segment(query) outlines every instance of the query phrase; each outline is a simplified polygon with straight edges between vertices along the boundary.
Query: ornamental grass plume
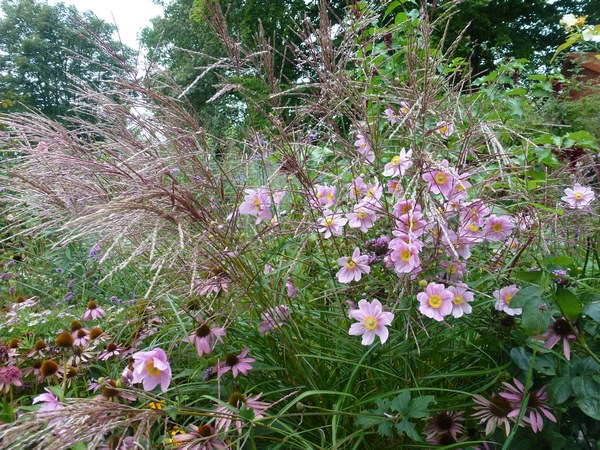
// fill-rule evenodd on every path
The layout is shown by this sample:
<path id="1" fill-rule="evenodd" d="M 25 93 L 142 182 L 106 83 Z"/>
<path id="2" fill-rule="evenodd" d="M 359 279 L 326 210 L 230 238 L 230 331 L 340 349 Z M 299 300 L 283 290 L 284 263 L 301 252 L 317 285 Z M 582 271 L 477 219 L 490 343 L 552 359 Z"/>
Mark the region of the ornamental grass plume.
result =
<path id="1" fill-rule="evenodd" d="M 133 360 L 133 374 L 132 383 L 139 383 L 141 382 L 145 391 L 151 391 L 159 384 L 163 393 L 167 390 L 171 381 L 171 369 L 165 352 L 160 348 L 156 348 L 150 351 L 134 353 L 132 356 Z"/>
<path id="2" fill-rule="evenodd" d="M 370 302 L 363 300 L 359 301 L 358 308 L 350 311 L 349 315 L 359 322 L 352 325 L 349 330 L 349 334 L 355 336 L 359 335 L 362 336 L 362 345 L 371 345 L 374 341 L 375 337 L 379 336 L 381 344 L 385 343 L 389 336 L 389 332 L 387 328 L 392 322 L 394 318 L 394 314 L 390 312 L 384 312 L 381 303 L 376 299 Z"/>

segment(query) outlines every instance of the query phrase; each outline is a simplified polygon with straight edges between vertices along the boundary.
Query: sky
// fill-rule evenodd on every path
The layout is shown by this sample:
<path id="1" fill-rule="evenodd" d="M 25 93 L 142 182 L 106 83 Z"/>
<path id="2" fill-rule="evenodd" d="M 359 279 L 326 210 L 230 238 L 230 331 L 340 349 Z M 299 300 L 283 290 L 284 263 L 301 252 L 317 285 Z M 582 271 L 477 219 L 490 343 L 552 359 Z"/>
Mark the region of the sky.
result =
<path id="1" fill-rule="evenodd" d="M 100 18 L 110 23 L 115 23 L 118 27 L 121 40 L 127 45 L 135 49 L 139 47 L 137 40 L 137 36 L 144 26 L 150 26 L 150 19 L 162 14 L 162 7 L 155 4 L 150 0 L 48 0 L 49 4 L 63 3 L 74 6 L 81 12 L 89 10 L 93 12 Z"/>

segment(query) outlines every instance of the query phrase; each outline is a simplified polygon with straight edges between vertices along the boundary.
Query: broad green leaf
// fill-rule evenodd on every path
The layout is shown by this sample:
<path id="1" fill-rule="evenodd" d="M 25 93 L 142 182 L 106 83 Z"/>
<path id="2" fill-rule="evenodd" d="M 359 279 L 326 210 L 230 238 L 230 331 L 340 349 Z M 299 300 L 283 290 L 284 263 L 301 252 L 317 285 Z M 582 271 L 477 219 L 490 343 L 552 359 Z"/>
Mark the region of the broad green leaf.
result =
<path id="1" fill-rule="evenodd" d="M 403 420 L 395 426 L 396 429 L 399 435 L 406 434 L 410 438 L 418 442 L 422 440 L 421 436 L 417 432 L 414 426 L 414 424 L 406 420 Z"/>
<path id="2" fill-rule="evenodd" d="M 513 272 L 512 277 L 518 280 L 530 282 L 539 282 L 542 278 L 543 272 L 539 270 L 533 271 L 517 271 Z"/>
<path id="3" fill-rule="evenodd" d="M 596 303 L 591 303 L 584 306 L 582 311 L 584 315 L 585 315 L 591 318 L 597 322 L 600 323 L 600 302 L 594 302 Z"/>
<path id="4" fill-rule="evenodd" d="M 547 302 L 542 296 L 540 289 L 536 286 L 528 286 L 517 293 L 512 299 L 510 304 L 511 308 L 523 308 L 521 323 L 521 327 L 530 335 L 536 335 L 540 334 L 547 329 L 547 327 L 551 322 L 551 313 Z"/>
<path id="5" fill-rule="evenodd" d="M 578 376 L 580 377 L 575 377 L 571 380 L 571 384 L 573 391 L 577 397 L 592 397 L 600 393 L 600 386 L 596 383 L 592 377 L 588 376 Z"/>
<path id="6" fill-rule="evenodd" d="M 566 318 L 572 321 L 577 319 L 581 315 L 582 309 L 580 304 L 579 299 L 575 294 L 568 289 L 559 287 L 555 293 L 554 298 Z"/>
<path id="7" fill-rule="evenodd" d="M 597 420 L 600 420 L 600 397 L 597 395 L 593 397 L 581 398 L 576 401 L 576 402 L 580 409 L 587 415 Z"/>
<path id="8" fill-rule="evenodd" d="M 411 396 L 410 391 L 404 391 L 394 398 L 391 403 L 391 408 L 392 410 L 400 413 L 406 417 L 409 413 L 409 406 L 411 402 Z"/>
<path id="9" fill-rule="evenodd" d="M 550 400 L 555 404 L 560 404 L 566 401 L 573 393 L 570 377 L 554 377 L 548 386 L 548 392 Z"/>
<path id="10" fill-rule="evenodd" d="M 434 396 L 421 396 L 416 398 L 415 398 L 410 402 L 409 409 L 407 416 L 414 418 L 422 418 L 427 417 L 429 413 L 428 410 L 430 404 L 436 404 Z"/>

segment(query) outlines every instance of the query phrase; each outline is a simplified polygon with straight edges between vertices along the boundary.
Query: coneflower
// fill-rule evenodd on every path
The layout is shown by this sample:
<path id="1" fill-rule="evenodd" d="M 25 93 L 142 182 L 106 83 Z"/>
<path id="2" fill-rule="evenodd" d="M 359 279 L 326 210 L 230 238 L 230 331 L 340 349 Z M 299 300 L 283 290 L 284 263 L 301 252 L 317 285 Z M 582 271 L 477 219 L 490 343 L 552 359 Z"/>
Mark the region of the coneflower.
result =
<path id="1" fill-rule="evenodd" d="M 87 308 L 82 318 L 84 321 L 88 321 L 106 317 L 106 313 L 99 307 L 95 301 L 91 301 L 87 303 Z"/>
<path id="2" fill-rule="evenodd" d="M 227 402 L 230 406 L 220 405 L 218 406 L 215 414 L 216 418 L 215 423 L 215 428 L 220 431 L 227 431 L 231 428 L 232 422 L 241 435 L 242 429 L 242 421 L 238 414 L 243 405 L 247 410 L 252 409 L 254 414 L 254 418 L 260 418 L 264 417 L 263 412 L 269 408 L 272 405 L 266 402 L 258 401 L 262 394 L 259 394 L 253 397 L 248 397 L 241 393 L 234 390 L 230 395 Z"/>
<path id="3" fill-rule="evenodd" d="M 40 375 L 42 379 L 48 378 L 60 374 L 60 368 L 59 364 L 52 360 L 44 360 L 40 367 Z"/>
<path id="4" fill-rule="evenodd" d="M 570 361 L 571 353 L 570 342 L 576 341 L 576 330 L 567 319 L 563 317 L 557 320 L 553 318 L 554 323 L 548 327 L 547 331 L 539 337 L 545 340 L 544 347 L 550 349 L 555 346 L 558 342 L 563 341 L 563 351 L 566 359 Z"/>
<path id="5" fill-rule="evenodd" d="M 75 339 L 74 341 L 73 335 L 69 332 L 62 332 L 57 336 L 56 341 L 56 345 L 57 347 L 66 348 L 70 348 L 73 346 Z"/>
<path id="6" fill-rule="evenodd" d="M 222 449 L 227 448 L 226 444 L 217 438 L 216 431 L 209 425 L 202 425 L 198 427 L 193 427 L 196 429 L 190 433 L 176 434 L 172 437 L 173 445 L 177 447 L 180 450 L 203 450 Z"/>
<path id="7" fill-rule="evenodd" d="M 550 421 L 556 423 L 556 419 L 551 410 L 545 403 L 547 400 L 547 386 L 543 386 L 540 390 L 535 392 L 531 390 L 527 391 L 522 383 L 517 379 L 513 377 L 514 386 L 508 383 L 503 383 L 503 385 L 508 391 L 498 394 L 512 403 L 513 409 L 507 416 L 516 421 L 519 415 L 520 409 L 525 398 L 529 393 L 529 400 L 523 418 L 523 422 L 530 425 L 535 434 L 543 429 L 543 419 L 542 414 L 547 417 Z"/>
<path id="8" fill-rule="evenodd" d="M 22 378 L 22 373 L 20 369 L 16 366 L 9 366 L 5 367 L 0 367 L 0 390 L 7 394 L 10 390 L 11 386 L 19 387 L 23 387 Z"/>
<path id="9" fill-rule="evenodd" d="M 443 412 L 439 413 L 432 418 L 425 429 L 426 437 L 427 442 L 433 443 L 437 443 L 440 435 L 447 435 L 453 438 L 455 443 L 458 439 L 458 434 L 464 432 L 464 427 L 460 422 L 464 421 L 463 414 L 462 412 L 455 412 L 452 411 L 448 412 Z"/>
<path id="10" fill-rule="evenodd" d="M 491 434 L 499 425 L 504 427 L 507 436 L 509 435 L 511 426 L 510 425 L 511 420 L 509 416 L 513 409 L 512 405 L 509 400 L 496 393 L 489 401 L 483 397 L 478 395 L 474 395 L 474 401 L 479 405 L 474 408 L 477 412 L 472 416 L 477 419 L 482 423 L 486 422 L 486 427 L 485 431 L 486 435 Z"/>
<path id="11" fill-rule="evenodd" d="M 75 320 L 71 322 L 70 327 L 72 333 L 74 333 L 79 330 L 83 328 L 83 324 L 79 321 L 77 320 Z"/>
<path id="12" fill-rule="evenodd" d="M 218 376 L 219 379 L 225 373 L 231 370 L 234 378 L 237 378 L 238 374 L 241 373 L 247 377 L 248 371 L 252 369 L 252 365 L 250 363 L 257 361 L 253 358 L 248 358 L 246 357 L 250 349 L 246 348 L 238 355 L 232 354 L 227 354 L 224 361 L 219 362 L 217 366 Z"/>
<path id="13" fill-rule="evenodd" d="M 89 332 L 89 336 L 90 340 L 94 340 L 98 338 L 103 335 L 103 332 L 101 328 L 97 327 L 92 327 Z"/>

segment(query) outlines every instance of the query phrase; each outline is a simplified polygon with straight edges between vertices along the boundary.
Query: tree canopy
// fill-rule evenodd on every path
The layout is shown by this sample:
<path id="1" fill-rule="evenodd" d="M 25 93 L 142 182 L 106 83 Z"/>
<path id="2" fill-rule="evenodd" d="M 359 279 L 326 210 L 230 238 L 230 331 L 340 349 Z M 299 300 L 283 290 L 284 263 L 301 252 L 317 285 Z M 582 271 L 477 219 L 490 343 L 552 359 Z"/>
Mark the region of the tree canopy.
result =
<path id="1" fill-rule="evenodd" d="M 54 6 L 35 0 L 3 0 L 0 5 L 4 17 L 0 19 L 0 99 L 10 99 L 16 109 L 20 104 L 37 109 L 49 117 L 56 118 L 69 114 L 74 97 L 71 88 L 75 78 L 98 86 L 105 80 L 109 79 L 113 70 L 122 70 L 126 68 L 126 60 L 132 56 L 131 50 L 120 43 L 113 41 L 112 37 L 115 27 L 89 12 L 79 13 L 76 8 L 60 3 Z"/>

